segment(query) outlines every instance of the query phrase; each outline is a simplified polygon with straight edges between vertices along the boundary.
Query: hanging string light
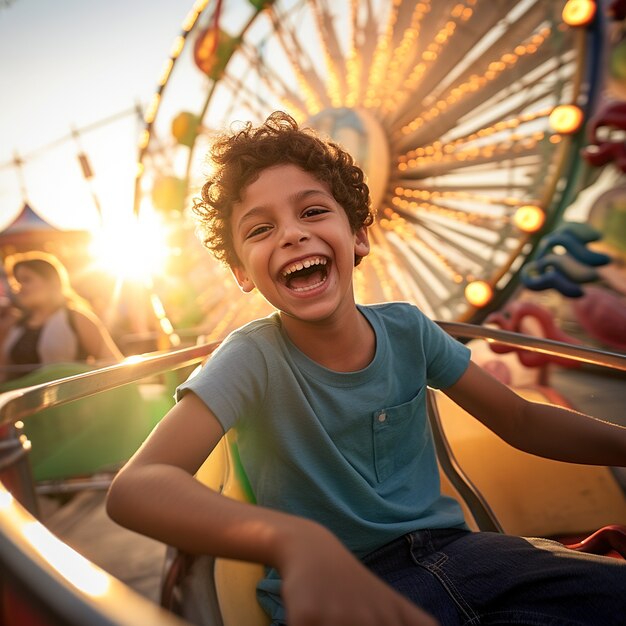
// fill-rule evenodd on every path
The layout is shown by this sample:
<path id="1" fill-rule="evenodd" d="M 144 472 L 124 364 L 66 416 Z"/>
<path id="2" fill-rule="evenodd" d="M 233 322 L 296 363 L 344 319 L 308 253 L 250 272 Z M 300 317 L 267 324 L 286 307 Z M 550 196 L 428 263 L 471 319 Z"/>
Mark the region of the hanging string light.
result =
<path id="1" fill-rule="evenodd" d="M 80 134 L 78 130 L 72 128 L 72 136 L 78 149 L 77 159 L 78 159 L 83 177 L 87 184 L 94 205 L 98 214 L 101 224 L 103 219 L 103 214 L 100 201 L 94 185 L 94 174 L 87 154 L 82 146 L 82 143 L 80 139 Z"/>
<path id="2" fill-rule="evenodd" d="M 573 27 L 584 26 L 590 23 L 595 16 L 597 8 L 596 2 L 592 0 L 568 0 L 562 12 L 562 18 L 565 23 Z"/>
<path id="3" fill-rule="evenodd" d="M 480 280 L 469 282 L 465 289 L 465 297 L 470 304 L 478 308 L 481 308 L 487 305 L 493 296 L 493 289 L 487 282 Z"/>
<path id="4" fill-rule="evenodd" d="M 584 119 L 584 115 L 582 109 L 575 105 L 568 104 L 556 106 L 551 113 L 549 117 L 549 122 L 551 129 L 560 134 L 572 134 L 579 130 L 582 125 Z"/>

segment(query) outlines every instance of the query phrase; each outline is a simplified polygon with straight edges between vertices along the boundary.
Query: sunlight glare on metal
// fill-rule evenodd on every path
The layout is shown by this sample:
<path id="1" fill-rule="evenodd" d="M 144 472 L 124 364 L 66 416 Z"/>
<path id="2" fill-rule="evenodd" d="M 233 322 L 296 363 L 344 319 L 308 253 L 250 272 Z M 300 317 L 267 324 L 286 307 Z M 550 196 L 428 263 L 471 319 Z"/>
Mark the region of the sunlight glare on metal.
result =
<path id="1" fill-rule="evenodd" d="M 38 551 L 43 558 L 65 579 L 81 591 L 93 597 L 99 597 L 104 595 L 109 591 L 110 583 L 108 576 L 94 565 L 56 537 L 46 528 L 37 522 L 28 522 L 23 525 L 22 532 L 24 536 Z"/>
<path id="2" fill-rule="evenodd" d="M 5 511 L 9 509 L 12 505 L 14 501 L 14 499 L 11 493 L 7 491 L 0 491 L 0 511 Z"/>
<path id="3" fill-rule="evenodd" d="M 126 364 L 133 364 L 141 362 L 144 358 L 140 355 L 132 355 L 127 357 L 122 361 Z"/>

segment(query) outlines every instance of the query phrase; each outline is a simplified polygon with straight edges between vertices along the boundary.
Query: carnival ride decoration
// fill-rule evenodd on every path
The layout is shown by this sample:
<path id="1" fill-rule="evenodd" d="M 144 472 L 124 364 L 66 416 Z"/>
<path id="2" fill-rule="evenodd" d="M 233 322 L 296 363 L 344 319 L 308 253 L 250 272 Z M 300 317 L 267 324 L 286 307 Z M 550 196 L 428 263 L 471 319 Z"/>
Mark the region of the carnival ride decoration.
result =
<path id="1" fill-rule="evenodd" d="M 356 275 L 357 298 L 363 302 L 396 299 L 413 301 L 434 319 L 479 320 L 496 307 L 542 233 L 550 229 L 573 193 L 584 121 L 593 111 L 602 27 L 590 0 L 505 2 L 376 0 L 368 3 L 289 0 L 195 2 L 172 49 L 145 117 L 145 127 L 140 139 L 135 202 L 135 213 L 155 210 L 177 214 L 207 177 L 204 158 L 211 135 L 238 120 L 262 121 L 274 109 L 287 109 L 300 123 L 312 126 L 347 146 L 367 173 L 378 221 L 371 230 L 372 254 Z M 260 298 L 247 298 L 245 307 L 235 286 L 219 265 L 203 259 L 202 283 L 213 290 L 200 296 L 208 327 L 218 336 L 265 310 Z"/>
<path id="2" fill-rule="evenodd" d="M 484 321 L 488 324 L 493 324 L 504 330 L 525 334 L 538 335 L 548 339 L 574 344 L 581 344 L 581 341 L 561 330 L 556 324 L 553 316 L 548 309 L 530 301 L 518 301 L 509 302 L 502 310 L 490 314 Z M 521 364 L 527 367 L 541 367 L 554 362 L 564 367 L 579 367 L 579 363 L 569 360 L 542 354 L 537 352 L 530 352 L 498 344 L 490 344 L 491 350 L 499 355 L 515 351 Z M 529 328 L 529 322 L 535 322 L 534 328 Z"/>
<path id="3" fill-rule="evenodd" d="M 579 323 L 589 336 L 602 344 L 614 350 L 626 351 L 626 300 L 607 289 L 597 286 L 590 286 L 585 289 L 584 295 L 580 298 L 573 300 L 572 305 L 573 310 Z"/>
<path id="4" fill-rule="evenodd" d="M 598 273 L 594 268 L 608 264 L 612 258 L 604 253 L 594 251 L 588 248 L 586 244 L 599 240 L 602 234 L 586 224 L 580 223 L 565 223 L 541 239 L 533 259 L 523 267 L 520 274 L 523 285 L 529 289 L 539 291 L 546 289 L 555 289 L 565 296 L 573 298 L 581 297 L 584 293 L 580 285 L 598 279 Z M 559 254 L 553 250 L 558 247 L 565 251 Z"/>
<path id="5" fill-rule="evenodd" d="M 624 141 L 626 130 L 626 102 L 620 101 L 606 101 L 601 104 L 597 112 L 589 121 L 587 125 L 587 131 L 589 143 L 582 151 L 584 158 L 592 165 L 597 167 L 613 163 L 624 173 L 626 173 L 626 145 Z"/>
<path id="6" fill-rule="evenodd" d="M 554 290 L 571 300 L 571 307 L 581 328 L 593 339 L 613 349 L 626 350 L 626 307 L 623 297 L 609 289 L 596 285 L 583 285 L 591 282 L 598 281 L 601 277 L 597 269 L 610 263 L 611 259 L 609 255 L 589 249 L 586 245 L 602 238 L 600 232 L 587 224 L 577 223 L 565 223 L 543 238 L 538 245 L 535 258 L 524 266 L 520 274 L 522 284 L 531 291 Z M 505 329 L 523 333 L 522 324 L 524 319 L 532 316 L 538 321 L 544 336 L 566 342 L 579 343 L 577 339 L 568 335 L 558 328 L 548 310 L 535 303 L 520 300 L 510 302 L 499 312 L 490 314 L 486 319 L 486 323 L 494 323 Z M 527 366 L 543 365 L 549 361 L 538 355 L 518 352 L 520 362 Z M 492 346 L 492 351 L 501 353 L 508 352 L 508 348 Z M 559 254 L 554 249 L 561 249 Z"/>

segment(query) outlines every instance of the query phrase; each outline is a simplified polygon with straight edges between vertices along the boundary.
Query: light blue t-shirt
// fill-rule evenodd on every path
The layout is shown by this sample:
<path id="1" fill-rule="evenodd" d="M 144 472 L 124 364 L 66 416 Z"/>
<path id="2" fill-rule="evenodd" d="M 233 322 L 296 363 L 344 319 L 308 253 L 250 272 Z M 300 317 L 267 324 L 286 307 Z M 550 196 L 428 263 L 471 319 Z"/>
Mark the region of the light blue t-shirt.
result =
<path id="1" fill-rule="evenodd" d="M 315 520 L 331 530 L 358 558 L 407 533 L 417 529 L 465 527 L 459 503 L 442 495 L 433 441 L 426 414 L 426 386 L 445 388 L 456 382 L 468 366 L 470 351 L 448 335 L 413 305 L 398 302 L 358 307 L 376 334 L 376 353 L 370 364 L 360 371 L 345 373 L 332 371 L 311 360 L 292 344 L 282 329 L 278 313 L 253 322 L 231 333 L 197 375 L 179 387 L 178 394 L 191 389 L 211 409 L 226 431 L 236 426 L 241 460 L 259 504 Z"/>

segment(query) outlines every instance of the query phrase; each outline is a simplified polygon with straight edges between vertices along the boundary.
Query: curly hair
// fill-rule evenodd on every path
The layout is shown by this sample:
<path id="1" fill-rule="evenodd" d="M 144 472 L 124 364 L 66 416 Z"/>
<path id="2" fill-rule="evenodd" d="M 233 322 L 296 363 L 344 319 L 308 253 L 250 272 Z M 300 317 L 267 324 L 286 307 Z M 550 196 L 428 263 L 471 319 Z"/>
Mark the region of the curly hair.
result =
<path id="1" fill-rule="evenodd" d="M 198 230 L 203 243 L 217 259 L 231 267 L 239 263 L 233 245 L 230 222 L 233 205 L 241 200 L 242 194 L 248 185 L 256 180 L 264 169 L 278 165 L 289 164 L 296 165 L 328 185 L 334 198 L 346 212 L 352 231 L 373 223 L 369 190 L 362 171 L 354 162 L 353 158 L 337 144 L 320 139 L 313 130 L 307 128 L 301 129 L 293 118 L 284 112 L 276 111 L 270 115 L 264 123 L 257 127 L 248 122 L 238 131 L 219 137 L 211 148 L 210 156 L 216 168 L 211 178 L 203 185 L 200 198 L 194 198 L 193 210 L 198 220 Z M 355 265 L 361 261 L 360 257 L 355 257 Z"/>

